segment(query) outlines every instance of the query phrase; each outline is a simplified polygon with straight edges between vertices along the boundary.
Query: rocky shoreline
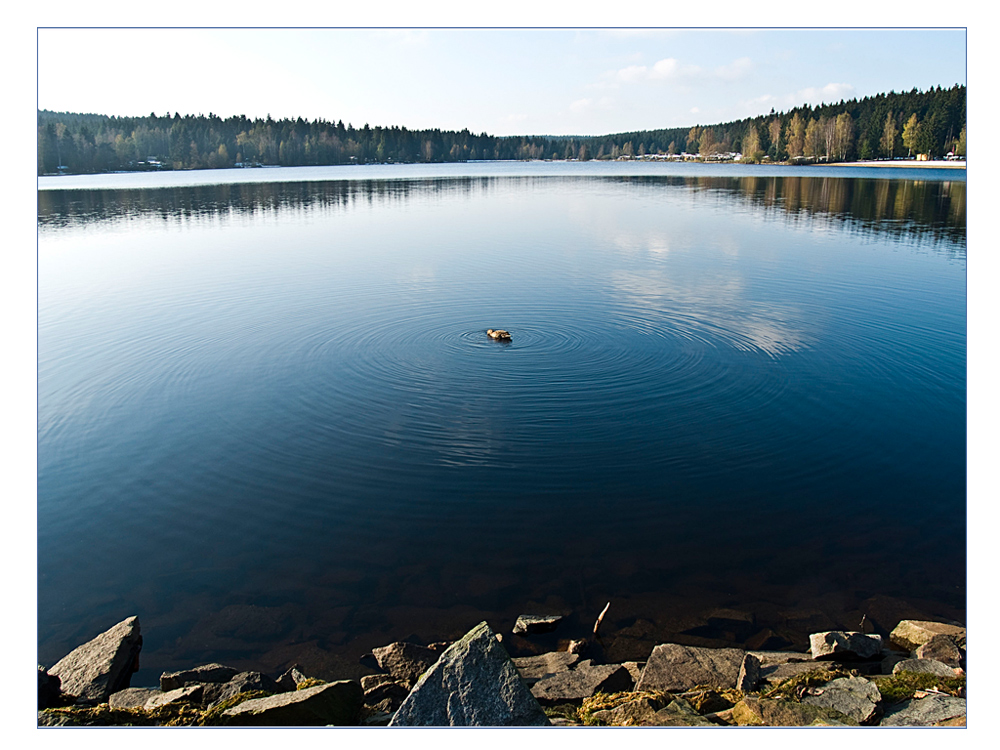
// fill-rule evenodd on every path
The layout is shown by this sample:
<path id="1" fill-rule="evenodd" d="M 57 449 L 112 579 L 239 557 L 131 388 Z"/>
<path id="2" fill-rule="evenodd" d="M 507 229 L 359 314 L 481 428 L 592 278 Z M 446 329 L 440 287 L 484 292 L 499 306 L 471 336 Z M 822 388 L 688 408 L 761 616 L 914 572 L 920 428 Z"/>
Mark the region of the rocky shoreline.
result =
<path id="1" fill-rule="evenodd" d="M 567 649 L 511 658 L 503 644 L 504 636 L 482 621 L 458 641 L 421 644 L 398 642 L 371 651 L 378 672 L 357 679 L 321 681 L 293 666 L 276 677 L 214 663 L 160 675 L 159 687 L 130 687 L 131 676 L 137 671 L 142 642 L 138 617 L 130 617 L 79 647 L 49 668 L 38 666 L 38 726 L 124 725 L 168 726 L 563 726 L 586 725 L 635 726 L 966 726 L 966 628 L 956 623 L 902 620 L 884 640 L 881 635 L 843 630 L 812 633 L 809 652 L 711 648 L 670 643 L 656 644 L 645 661 L 602 664 L 596 638 L 566 642 Z M 558 628 L 559 615 L 522 615 L 512 633 L 528 638 Z"/>

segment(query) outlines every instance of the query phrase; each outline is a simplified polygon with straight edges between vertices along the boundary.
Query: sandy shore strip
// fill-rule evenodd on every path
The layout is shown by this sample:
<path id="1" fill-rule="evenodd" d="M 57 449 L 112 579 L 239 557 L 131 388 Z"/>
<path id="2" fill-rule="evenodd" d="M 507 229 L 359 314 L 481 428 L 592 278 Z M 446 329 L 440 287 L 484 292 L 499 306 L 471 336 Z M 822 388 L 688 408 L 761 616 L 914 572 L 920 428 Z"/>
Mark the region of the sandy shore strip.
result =
<path id="1" fill-rule="evenodd" d="M 911 160 L 896 160 L 888 161 L 885 160 L 881 161 L 869 161 L 843 162 L 827 164 L 817 164 L 814 166 L 863 167 L 886 167 L 909 168 L 913 167 L 922 168 L 943 168 L 966 169 L 966 161 L 962 160 L 927 160 L 923 161 Z"/>

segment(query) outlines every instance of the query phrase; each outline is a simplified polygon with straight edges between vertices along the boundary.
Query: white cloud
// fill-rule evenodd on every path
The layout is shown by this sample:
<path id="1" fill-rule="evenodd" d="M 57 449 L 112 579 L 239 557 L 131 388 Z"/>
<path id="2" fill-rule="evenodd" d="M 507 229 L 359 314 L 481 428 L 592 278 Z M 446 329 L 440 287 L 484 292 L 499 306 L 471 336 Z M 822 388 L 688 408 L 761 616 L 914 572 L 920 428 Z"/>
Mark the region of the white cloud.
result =
<path id="1" fill-rule="evenodd" d="M 748 56 L 738 59 L 727 65 L 720 66 L 710 71 L 693 64 L 685 65 L 675 58 L 665 58 L 658 61 L 650 67 L 643 65 L 632 65 L 619 69 L 613 77 L 623 83 L 634 83 L 648 81 L 674 81 L 680 83 L 691 83 L 697 81 L 734 81 L 743 78 L 753 70 L 754 64 Z"/>
<path id="2" fill-rule="evenodd" d="M 824 102 L 832 103 L 844 99 L 851 98 L 855 90 L 853 85 L 842 83 L 829 83 L 821 88 L 809 87 L 801 90 L 794 95 L 795 104 L 807 103 L 812 104 L 818 104 Z"/>

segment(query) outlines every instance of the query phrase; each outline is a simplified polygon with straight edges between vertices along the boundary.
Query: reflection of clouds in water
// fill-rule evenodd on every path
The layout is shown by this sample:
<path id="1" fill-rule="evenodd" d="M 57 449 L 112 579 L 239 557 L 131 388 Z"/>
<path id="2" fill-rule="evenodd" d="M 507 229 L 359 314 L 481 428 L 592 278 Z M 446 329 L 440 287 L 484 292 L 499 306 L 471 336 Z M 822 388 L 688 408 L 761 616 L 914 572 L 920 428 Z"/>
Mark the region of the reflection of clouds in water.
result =
<path id="1" fill-rule="evenodd" d="M 758 350 L 776 356 L 801 350 L 809 344 L 810 337 L 801 327 L 802 313 L 791 305 L 749 299 L 742 279 L 734 273 L 705 276 L 683 283 L 676 281 L 661 271 L 641 273 L 630 271 L 615 271 L 611 277 L 611 284 L 622 305 L 640 312 L 641 325 L 648 327 L 667 327 L 683 336 L 713 342 L 721 340 L 738 349 L 746 351 Z"/>
<path id="2" fill-rule="evenodd" d="M 666 235 L 661 232 L 651 231 L 646 232 L 626 231 L 615 235 L 612 240 L 612 244 L 620 250 L 630 253 L 648 252 L 657 255 L 665 255 L 670 252 L 671 246 Z"/>

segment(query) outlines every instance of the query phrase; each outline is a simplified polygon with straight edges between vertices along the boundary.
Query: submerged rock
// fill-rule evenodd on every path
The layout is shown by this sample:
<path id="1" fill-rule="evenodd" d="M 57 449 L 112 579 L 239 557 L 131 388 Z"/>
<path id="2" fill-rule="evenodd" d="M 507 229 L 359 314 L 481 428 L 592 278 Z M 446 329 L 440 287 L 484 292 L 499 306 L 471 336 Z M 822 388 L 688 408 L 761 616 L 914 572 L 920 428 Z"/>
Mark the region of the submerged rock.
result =
<path id="1" fill-rule="evenodd" d="M 60 699 L 60 680 L 58 676 L 50 675 L 41 665 L 37 665 L 38 687 L 38 709 L 42 709 L 57 705 Z"/>
<path id="2" fill-rule="evenodd" d="M 142 644 L 138 618 L 133 616 L 119 623 L 90 641 L 75 649 L 48 670 L 49 674 L 59 678 L 62 692 L 74 696 L 81 703 L 105 703 L 111 694 L 128 687 L 133 673 L 138 669 L 138 659 Z"/>
<path id="3" fill-rule="evenodd" d="M 390 726 L 505 726 L 550 725 L 549 721 L 538 702 L 525 686 L 508 654 L 486 622 L 482 622 L 444 652 L 439 659 L 421 678 L 393 717 Z"/>

